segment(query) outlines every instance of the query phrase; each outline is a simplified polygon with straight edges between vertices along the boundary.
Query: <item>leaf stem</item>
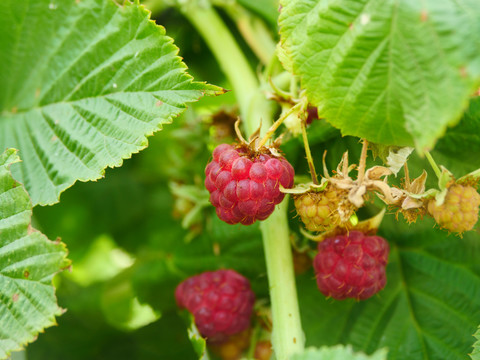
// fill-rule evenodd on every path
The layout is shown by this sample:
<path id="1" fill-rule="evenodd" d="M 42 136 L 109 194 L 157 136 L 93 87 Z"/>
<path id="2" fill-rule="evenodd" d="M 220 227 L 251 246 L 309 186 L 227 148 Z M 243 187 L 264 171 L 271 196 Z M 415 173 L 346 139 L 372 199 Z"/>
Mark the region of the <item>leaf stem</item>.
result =
<path id="1" fill-rule="evenodd" d="M 441 179 L 442 175 L 442 173 L 438 166 L 431 155 L 430 152 L 426 151 L 425 154 L 426 157 L 434 171 L 438 179 Z"/>

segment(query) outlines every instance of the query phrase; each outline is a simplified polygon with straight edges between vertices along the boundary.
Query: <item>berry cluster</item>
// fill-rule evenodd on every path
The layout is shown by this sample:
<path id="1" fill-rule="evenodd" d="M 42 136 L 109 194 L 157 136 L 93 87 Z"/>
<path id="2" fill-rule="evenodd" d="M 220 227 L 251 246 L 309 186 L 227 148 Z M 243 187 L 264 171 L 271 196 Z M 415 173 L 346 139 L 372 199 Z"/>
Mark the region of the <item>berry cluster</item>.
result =
<path id="1" fill-rule="evenodd" d="M 326 296 L 339 300 L 350 298 L 361 300 L 369 298 L 383 289 L 386 283 L 386 275 L 385 268 L 387 263 L 389 251 L 389 245 L 384 239 L 378 236 L 367 236 L 359 231 L 352 231 L 347 234 L 330 237 L 318 244 L 318 253 L 315 258 L 314 265 L 319 290 Z"/>
<path id="2" fill-rule="evenodd" d="M 255 299 L 255 296 L 251 289 L 249 282 L 245 277 L 232 270 L 219 270 L 212 272 L 205 272 L 187 279 L 177 286 L 175 296 L 177 303 L 180 308 L 185 308 L 192 313 L 195 319 L 195 323 L 201 335 L 207 338 L 211 342 L 221 342 L 226 340 L 230 336 L 241 332 L 247 329 L 250 325 L 250 319 Z"/>
<path id="3" fill-rule="evenodd" d="M 217 214 L 220 219 L 230 224 L 241 223 L 245 225 L 253 224 L 257 220 L 264 220 L 273 212 L 275 205 L 280 203 L 286 195 L 280 191 L 279 184 L 288 189 L 293 186 L 294 171 L 292 166 L 282 157 L 275 156 L 266 151 L 250 152 L 248 148 L 241 146 L 236 147 L 228 144 L 220 144 L 213 152 L 213 159 L 205 168 L 205 185 L 210 194 L 210 201 L 216 209 Z"/>

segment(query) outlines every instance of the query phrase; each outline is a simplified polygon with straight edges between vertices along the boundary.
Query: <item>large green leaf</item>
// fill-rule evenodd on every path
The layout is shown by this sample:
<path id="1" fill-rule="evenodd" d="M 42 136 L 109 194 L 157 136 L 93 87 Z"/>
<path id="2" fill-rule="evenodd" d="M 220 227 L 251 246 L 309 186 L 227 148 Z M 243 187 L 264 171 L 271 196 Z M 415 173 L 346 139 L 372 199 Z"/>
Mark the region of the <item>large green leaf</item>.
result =
<path id="1" fill-rule="evenodd" d="M 0 359 L 6 358 L 11 351 L 17 350 L 27 343 L 33 341 L 38 333 L 47 327 L 55 324 L 55 316 L 62 314 L 62 310 L 57 304 L 52 283 L 53 275 L 69 264 L 66 258 L 66 249 L 62 243 L 49 241 L 44 235 L 31 227 L 32 204 L 28 195 L 24 188 L 12 178 L 10 171 L 10 165 L 19 161 L 16 150 L 10 149 L 0 155 L 0 299 Z"/>
<path id="2" fill-rule="evenodd" d="M 280 21 L 283 48 L 292 59 L 294 73 L 299 75 L 311 103 L 319 106 L 319 114 L 341 130 L 343 134 L 364 137 L 374 142 L 391 145 L 415 145 L 422 150 L 432 148 L 435 142 L 445 131 L 448 125 L 455 124 L 460 118 L 470 95 L 478 84 L 480 73 L 480 56 L 477 50 L 480 45 L 480 2 L 473 0 L 456 1 L 452 0 L 400 1 L 366 0 L 284 0 Z"/>
<path id="3" fill-rule="evenodd" d="M 317 346 L 323 345 L 352 344 L 355 349 L 370 353 L 380 348 L 388 348 L 388 360 L 442 359 L 455 360 L 465 360 L 474 342 L 472 335 L 480 322 L 480 267 L 478 261 L 480 254 L 480 243 L 478 234 L 466 233 L 463 238 L 448 236 L 443 231 L 431 229 L 432 225 L 430 221 L 409 226 L 398 223 L 389 216 L 382 225 L 382 236 L 389 240 L 391 247 L 389 263 L 387 270 L 387 287 L 375 297 L 362 302 L 326 300 L 317 289 L 315 282 L 311 275 L 299 279 L 299 293 L 304 329 L 307 335 L 307 343 Z"/>
<path id="4" fill-rule="evenodd" d="M 78 180 L 85 181 L 100 178 L 106 166 L 120 166 L 123 160 L 147 146 L 147 137 L 183 111 L 188 103 L 196 100 L 205 93 L 210 94 L 220 89 L 201 83 L 195 83 L 185 71 L 186 67 L 177 55 L 178 50 L 165 34 L 165 30 L 149 20 L 149 13 L 141 6 L 126 1 L 122 7 L 111 0 L 43 0 L 27 2 L 7 0 L 0 3 L 0 62 L 2 66 L 0 70 L 0 148 L 12 147 L 19 148 L 23 163 L 14 170 L 14 177 L 25 184 L 34 204 L 50 204 L 58 201 L 59 194 Z"/>

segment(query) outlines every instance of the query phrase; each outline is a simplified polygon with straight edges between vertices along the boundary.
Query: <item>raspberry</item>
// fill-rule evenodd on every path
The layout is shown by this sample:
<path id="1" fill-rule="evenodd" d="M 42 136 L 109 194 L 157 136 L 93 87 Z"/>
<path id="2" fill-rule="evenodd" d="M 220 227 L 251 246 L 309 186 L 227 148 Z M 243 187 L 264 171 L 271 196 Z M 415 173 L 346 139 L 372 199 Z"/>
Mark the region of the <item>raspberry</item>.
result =
<path id="1" fill-rule="evenodd" d="M 359 231 L 351 231 L 350 233 L 329 238 L 318 244 L 318 253 L 313 261 L 319 290 L 326 296 L 341 300 L 348 298 L 354 298 L 358 300 L 364 300 L 379 292 L 386 285 L 386 276 L 385 269 L 389 252 L 389 245 L 384 239 L 378 236 L 367 236 Z"/>
<path id="2" fill-rule="evenodd" d="M 239 333 L 245 330 L 249 327 L 255 296 L 250 287 L 249 281 L 243 276 L 232 270 L 220 270 L 212 272 L 205 272 L 187 279 L 177 286 L 175 296 L 177 303 L 180 308 L 185 308 L 192 313 L 195 319 L 195 323 L 200 333 L 211 342 L 221 342 L 227 340 L 229 336 Z"/>
<path id="3" fill-rule="evenodd" d="M 308 231 L 326 231 L 331 229 L 338 225 L 341 221 L 339 210 L 339 205 L 342 199 L 346 197 L 345 191 L 340 190 L 329 184 L 324 191 L 319 192 L 311 191 L 294 196 L 294 203 L 298 213 Z"/>
<path id="4" fill-rule="evenodd" d="M 435 220 L 440 227 L 449 231 L 454 232 L 463 233 L 461 232 L 472 230 L 478 219 L 478 214 L 480 203 L 480 196 L 474 187 L 456 184 L 449 187 L 443 203 L 442 205 L 436 205 L 436 200 L 433 199 L 428 202 L 428 212 Z"/>
<path id="5" fill-rule="evenodd" d="M 280 203 L 286 195 L 279 190 L 279 185 L 289 189 L 293 184 L 294 172 L 293 168 L 285 158 L 263 153 L 257 153 L 253 155 L 243 146 L 236 147 L 226 144 L 220 144 L 213 152 L 213 160 L 207 164 L 205 171 L 205 185 L 210 194 L 210 201 L 216 209 L 216 213 L 220 219 L 230 224 L 241 223 L 245 225 L 253 224 L 257 220 L 265 220 L 273 212 L 275 205 Z"/>

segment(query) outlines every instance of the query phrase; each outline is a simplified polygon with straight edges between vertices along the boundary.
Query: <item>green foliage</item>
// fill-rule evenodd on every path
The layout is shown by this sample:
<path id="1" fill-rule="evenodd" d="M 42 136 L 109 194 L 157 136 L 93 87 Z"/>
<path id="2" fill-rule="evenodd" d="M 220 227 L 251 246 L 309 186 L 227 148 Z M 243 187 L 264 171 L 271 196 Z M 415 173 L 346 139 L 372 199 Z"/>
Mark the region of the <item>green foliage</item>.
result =
<path id="1" fill-rule="evenodd" d="M 341 130 L 343 134 L 364 137 L 373 142 L 391 145 L 415 145 L 419 150 L 431 149 L 437 139 L 443 135 L 448 125 L 457 123 L 470 96 L 479 82 L 480 70 L 480 57 L 474 49 L 480 45 L 480 4 L 474 0 L 469 0 L 461 4 L 451 0 L 419 2 L 414 0 L 401 2 L 369 0 L 356 1 L 350 0 L 329 1 L 325 0 L 284 0 L 280 19 L 282 46 L 293 61 L 293 72 L 300 76 L 310 102 L 319 106 L 319 114 Z"/>
<path id="2" fill-rule="evenodd" d="M 380 350 L 376 352 L 370 356 L 360 353 L 354 353 L 350 346 L 343 347 L 342 346 L 329 347 L 331 348 L 324 347 L 319 349 L 311 348 L 307 349 L 303 354 L 297 354 L 292 356 L 291 360 L 343 360 L 347 359 L 352 360 L 386 360 L 386 350 Z"/>
<path id="3" fill-rule="evenodd" d="M 10 166 L 20 161 L 16 150 L 8 149 L 0 157 L 0 285 L 1 291 L 0 318 L 1 327 L 0 332 L 0 358 L 5 359 L 11 351 L 19 349 L 27 343 L 33 341 L 39 332 L 45 328 L 55 324 L 55 316 L 62 315 L 62 309 L 58 307 L 55 296 L 52 281 L 53 276 L 62 269 L 70 265 L 66 258 L 66 249 L 62 243 L 49 241 L 44 235 L 31 227 L 32 204 L 28 195 L 24 188 L 11 177 Z"/>
<path id="4" fill-rule="evenodd" d="M 10 0 L 0 3 L 0 32 L 5 35 L 0 42 L 0 55 L 2 87 L 0 94 L 0 148 L 12 147 L 19 148 L 23 163 L 14 170 L 15 178 L 23 182 L 34 204 L 51 204 L 57 202 L 60 193 L 78 180 L 85 181 L 99 179 L 107 166 L 120 166 L 123 160 L 147 146 L 147 137 L 168 123 L 185 109 L 187 103 L 195 101 L 204 94 L 212 94 L 221 89 L 201 83 L 192 82 L 192 78 L 185 72 L 186 67 L 177 55 L 178 50 L 162 28 L 149 20 L 149 13 L 142 7 L 127 1 L 122 7 L 109 0 L 58 1 L 44 0 L 25 3 Z"/>
<path id="5" fill-rule="evenodd" d="M 242 119 L 247 128 L 256 128 L 260 117 L 267 124 L 279 105 L 266 97 L 295 102 L 306 92 L 311 105 L 319 105 L 321 118 L 306 127 L 317 172 L 321 174 L 323 153 L 331 175 L 346 150 L 352 163 L 358 163 L 361 146 L 358 138 L 339 134 L 352 134 L 385 144 L 415 144 L 421 151 L 436 145 L 430 154 L 459 177 L 480 167 L 480 99 L 471 95 L 479 79 L 480 7 L 475 0 L 455 1 L 285 0 L 282 5 L 281 26 L 282 44 L 278 56 L 297 77 L 281 69 L 278 59 L 254 58 L 264 43 L 274 44 L 278 11 L 275 0 L 218 2 L 222 9 L 213 22 L 206 21 L 217 11 L 201 0 L 193 8 L 203 10 L 201 19 L 159 0 L 144 1 L 159 11 L 153 15 L 174 37 L 191 72 L 212 83 L 231 84 L 234 90 L 225 96 L 199 99 L 202 95 L 218 93 L 219 88 L 192 81 L 165 30 L 149 20 L 149 13 L 135 1 L 87 0 L 44 0 L 25 2 L 7 0 L 0 3 L 0 83 L 0 147 L 17 146 L 24 161 L 9 167 L 19 159 L 12 149 L 0 157 L 0 276 L 3 301 L 0 307 L 0 358 L 30 341 L 59 315 L 51 276 L 67 265 L 64 245 L 46 240 L 63 237 L 75 266 L 55 279 L 59 304 L 69 312 L 58 318 L 59 326 L 50 329 L 25 350 L 28 360 L 141 359 L 196 359 L 206 355 L 206 341 L 196 334 L 191 317 L 185 325 L 175 303 L 174 289 L 185 278 L 211 269 L 232 268 L 250 279 L 257 301 L 252 339 L 273 340 L 274 346 L 290 348 L 271 337 L 268 318 L 282 306 L 271 306 L 265 261 L 291 239 L 313 256 L 317 245 L 302 237 L 290 202 L 288 238 L 285 219 L 248 226 L 224 224 L 216 215 L 204 187 L 204 168 L 218 142 L 231 142 L 239 103 L 253 119 Z M 391 246 L 386 288 L 373 298 L 361 302 L 326 299 L 318 290 L 312 269 L 296 278 L 303 330 L 309 349 L 290 358 L 297 360 L 338 359 L 405 360 L 478 358 L 478 345 L 472 336 L 480 322 L 480 244 L 478 232 L 468 232 L 461 238 L 436 229 L 429 218 L 408 226 L 387 213 L 379 231 Z M 309 174 L 302 140 L 287 133 L 281 148 L 301 179 Z M 427 185 L 437 187 L 437 181 L 426 160 L 414 152 L 408 160 L 411 178 L 428 171 Z M 13 178 L 24 181 L 34 204 L 55 204 L 61 192 L 78 180 L 83 181 L 64 194 L 59 204 L 34 209 L 25 190 Z M 379 201 L 358 211 L 360 220 L 378 212 Z M 271 249 L 263 249 L 260 229 L 269 229 Z M 166 128 L 148 139 L 148 148 L 128 161 L 122 161 L 147 146 L 147 137 L 169 122 Z M 284 99 L 269 85 L 269 79 L 292 98 Z M 388 181 L 400 186 L 403 171 Z M 243 356 L 253 357 L 254 341 Z M 380 165 L 382 161 L 368 159 L 367 166 Z M 296 320 L 289 308 L 282 316 Z M 270 285 L 284 286 L 278 276 Z M 301 335 L 292 341 L 301 348 Z M 217 38 L 219 23 L 224 34 Z M 206 48 L 215 47 L 213 55 Z"/>
<path id="6" fill-rule="evenodd" d="M 473 351 L 469 354 L 472 359 L 473 360 L 479 360 L 480 358 L 480 327 L 479 327 L 473 336 L 477 339 L 473 346 Z"/>

